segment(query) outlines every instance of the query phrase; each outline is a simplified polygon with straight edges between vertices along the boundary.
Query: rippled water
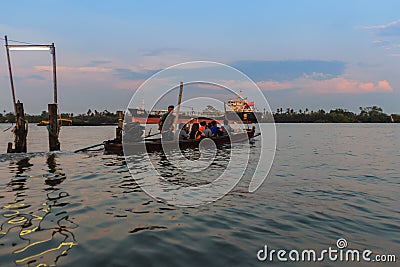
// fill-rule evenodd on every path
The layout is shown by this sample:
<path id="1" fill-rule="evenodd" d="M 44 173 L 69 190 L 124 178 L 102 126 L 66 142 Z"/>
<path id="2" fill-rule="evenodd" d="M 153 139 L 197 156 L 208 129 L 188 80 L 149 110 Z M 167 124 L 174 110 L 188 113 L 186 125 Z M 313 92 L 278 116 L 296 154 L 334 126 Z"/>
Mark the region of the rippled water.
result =
<path id="1" fill-rule="evenodd" d="M 22 155 L 0 154 L 0 266 L 190 266 L 264 266 L 271 263 L 258 261 L 256 254 L 266 243 L 270 249 L 326 249 L 330 246 L 335 247 L 337 238 L 345 238 L 350 248 L 369 249 L 376 253 L 396 255 L 400 262 L 400 127 L 396 124 L 278 124 L 277 128 L 278 140 L 276 157 L 269 177 L 256 193 L 247 193 L 248 181 L 243 181 L 229 194 L 217 202 L 195 208 L 179 208 L 156 201 L 145 194 L 128 172 L 123 157 L 105 156 L 100 152 L 73 154 L 72 150 L 113 138 L 115 127 L 66 127 L 62 128 L 61 143 L 63 152 L 47 154 L 47 134 L 45 128 L 30 126 L 28 154 Z M 6 150 L 6 142 L 13 140 L 9 132 L 1 132 L 10 125 L 0 125 L 0 149 Z M 163 169 L 173 182 L 177 182 L 173 167 Z M 340 262 L 322 262 L 321 266 L 343 266 Z M 154 154 L 151 159 L 163 165 L 162 155 Z M 183 179 L 182 183 L 197 183 Z M 296 263 L 306 267 L 310 263 Z M 205 180 L 214 173 L 204 175 Z M 259 149 L 257 142 L 253 150 Z M 221 157 L 221 167 L 225 163 Z"/>

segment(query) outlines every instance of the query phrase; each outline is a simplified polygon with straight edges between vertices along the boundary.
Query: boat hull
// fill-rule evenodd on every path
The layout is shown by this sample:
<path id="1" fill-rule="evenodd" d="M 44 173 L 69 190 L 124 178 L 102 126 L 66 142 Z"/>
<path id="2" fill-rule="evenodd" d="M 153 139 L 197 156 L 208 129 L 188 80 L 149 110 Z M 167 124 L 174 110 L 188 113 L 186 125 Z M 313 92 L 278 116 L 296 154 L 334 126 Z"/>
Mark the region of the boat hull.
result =
<path id="1" fill-rule="evenodd" d="M 188 149 L 199 148 L 200 144 L 203 139 L 197 140 L 180 140 L 178 144 L 176 141 L 165 141 L 161 142 L 160 138 L 155 140 L 147 140 L 143 142 L 135 142 L 129 143 L 127 142 L 123 144 L 110 140 L 104 142 L 105 154 L 112 154 L 123 155 L 125 147 L 127 154 L 142 153 L 146 153 L 166 151 L 174 150 L 179 149 L 183 150 Z M 212 140 L 217 147 L 224 145 L 228 145 L 234 143 L 245 142 L 254 137 L 254 131 L 247 131 L 247 132 L 232 134 L 229 136 L 222 136 L 206 139 Z"/>

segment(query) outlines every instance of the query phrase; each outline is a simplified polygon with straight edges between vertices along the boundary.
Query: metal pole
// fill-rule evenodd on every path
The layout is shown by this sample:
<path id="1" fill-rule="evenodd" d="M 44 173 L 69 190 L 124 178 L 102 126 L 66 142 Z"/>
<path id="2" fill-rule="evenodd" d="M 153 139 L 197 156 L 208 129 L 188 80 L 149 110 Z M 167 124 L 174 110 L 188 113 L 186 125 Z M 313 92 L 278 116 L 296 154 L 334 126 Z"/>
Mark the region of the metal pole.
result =
<path id="1" fill-rule="evenodd" d="M 56 55 L 54 43 L 52 43 L 51 47 L 51 51 L 50 51 L 52 55 L 53 67 L 53 77 L 54 95 L 54 103 L 56 104 L 58 103 L 57 96 L 57 85 L 56 68 Z"/>
<path id="2" fill-rule="evenodd" d="M 14 87 L 12 72 L 11 66 L 10 53 L 9 55 L 8 41 L 7 36 L 6 34 L 4 39 L 5 39 L 7 59 L 8 63 L 9 75 L 11 87 L 13 101 L 14 113 L 15 114 L 17 113 L 16 106 L 16 99 Z"/>
<path id="3" fill-rule="evenodd" d="M 227 113 L 226 104 L 224 101 L 224 125 L 226 120 L 227 121 L 228 121 L 227 116 L 227 115 L 226 111 Z"/>

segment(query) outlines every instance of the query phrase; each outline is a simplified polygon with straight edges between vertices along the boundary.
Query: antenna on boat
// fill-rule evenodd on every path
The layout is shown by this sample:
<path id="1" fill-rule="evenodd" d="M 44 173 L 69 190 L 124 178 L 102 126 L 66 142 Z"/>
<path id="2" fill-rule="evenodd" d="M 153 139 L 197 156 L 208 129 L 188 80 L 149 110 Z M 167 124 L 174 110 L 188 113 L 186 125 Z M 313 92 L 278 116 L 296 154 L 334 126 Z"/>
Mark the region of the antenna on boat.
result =
<path id="1" fill-rule="evenodd" d="M 141 103 L 141 109 L 144 110 L 145 110 L 144 94 L 143 92 Z"/>

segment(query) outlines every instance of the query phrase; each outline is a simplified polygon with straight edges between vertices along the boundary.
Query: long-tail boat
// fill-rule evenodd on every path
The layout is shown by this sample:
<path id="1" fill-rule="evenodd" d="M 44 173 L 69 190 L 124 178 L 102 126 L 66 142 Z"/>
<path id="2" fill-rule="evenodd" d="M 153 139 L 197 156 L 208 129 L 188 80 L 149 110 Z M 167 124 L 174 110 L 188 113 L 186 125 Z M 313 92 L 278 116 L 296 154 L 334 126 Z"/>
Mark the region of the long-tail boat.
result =
<path id="1" fill-rule="evenodd" d="M 159 151 L 159 152 L 172 150 L 177 149 L 183 150 L 188 149 L 199 148 L 201 142 L 206 139 L 210 140 L 218 147 L 225 145 L 229 145 L 235 143 L 247 142 L 251 139 L 256 136 L 254 129 L 249 129 L 244 132 L 236 133 L 231 133 L 230 135 L 220 136 L 209 138 L 196 139 L 180 140 L 173 140 L 165 141 L 160 138 L 156 139 L 145 139 L 141 141 L 135 142 L 126 142 L 122 143 L 121 141 L 116 139 L 104 141 L 105 154 L 112 154 L 123 155 L 126 149 L 125 154 L 142 153 L 149 152 L 147 153 L 155 152 Z M 205 146 L 210 146 L 210 143 L 205 143 Z"/>

